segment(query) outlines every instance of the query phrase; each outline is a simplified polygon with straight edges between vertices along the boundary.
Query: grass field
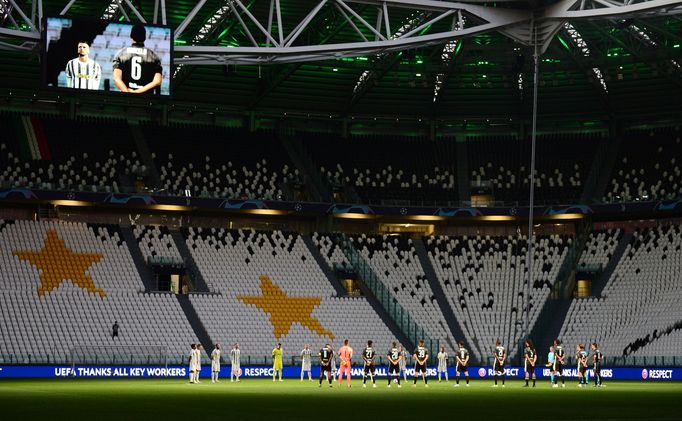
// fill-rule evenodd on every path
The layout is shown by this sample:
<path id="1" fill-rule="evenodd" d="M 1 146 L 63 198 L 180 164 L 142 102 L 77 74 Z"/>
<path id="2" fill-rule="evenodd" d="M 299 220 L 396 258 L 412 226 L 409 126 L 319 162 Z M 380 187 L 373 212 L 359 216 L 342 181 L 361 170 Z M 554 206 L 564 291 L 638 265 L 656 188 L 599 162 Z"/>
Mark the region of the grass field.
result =
<path id="1" fill-rule="evenodd" d="M 551 389 L 545 380 L 535 388 L 523 388 L 521 381 L 509 381 L 505 388 L 491 388 L 491 381 L 472 381 L 471 387 L 454 388 L 453 383 L 430 381 L 428 390 L 423 384 L 387 388 L 383 380 L 376 389 L 363 389 L 361 381 L 355 380 L 352 387 L 318 388 L 318 383 L 288 379 L 281 383 L 274 383 L 270 380 L 245 380 L 239 383 L 222 382 L 214 385 L 208 379 L 197 385 L 191 385 L 182 380 L 98 380 L 60 379 L 56 380 L 0 380 L 0 402 L 3 420 L 40 419 L 44 420 L 79 419 L 107 420 L 146 419 L 225 419 L 244 420 L 261 419 L 332 420 L 343 419 L 384 420 L 474 417 L 478 419 L 573 420 L 682 420 L 682 383 L 650 383 L 630 382 L 610 383 L 604 388 L 579 389 L 573 381 L 563 389 Z"/>

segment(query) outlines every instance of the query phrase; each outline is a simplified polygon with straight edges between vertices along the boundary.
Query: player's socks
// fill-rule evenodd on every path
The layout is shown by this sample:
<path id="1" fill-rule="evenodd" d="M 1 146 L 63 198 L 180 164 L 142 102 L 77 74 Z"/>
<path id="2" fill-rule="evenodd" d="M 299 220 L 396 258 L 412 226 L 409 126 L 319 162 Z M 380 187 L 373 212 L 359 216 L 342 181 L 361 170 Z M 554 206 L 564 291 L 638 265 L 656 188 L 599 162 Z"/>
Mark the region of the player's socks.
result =
<path id="1" fill-rule="evenodd" d="M 506 376 L 507 375 L 503 375 L 502 378 L 502 384 L 504 387 Z"/>
<path id="2" fill-rule="evenodd" d="M 497 385 L 498 383 L 498 376 L 496 375 L 494 375 L 494 384 Z"/>
<path id="3" fill-rule="evenodd" d="M 534 377 L 533 379 L 533 386 L 534 388 L 536 384 L 536 380 Z"/>
<path id="4" fill-rule="evenodd" d="M 529 384 L 529 380 L 527 379 L 525 379 L 525 385 L 527 388 Z"/>
<path id="5" fill-rule="evenodd" d="M 416 385 L 417 381 L 417 377 L 415 375 L 414 379 L 414 383 L 412 384 Z"/>
<path id="6" fill-rule="evenodd" d="M 459 385 L 459 377 L 456 377 L 456 384 Z"/>
<path id="7" fill-rule="evenodd" d="M 366 376 L 367 375 L 363 374 L 363 385 L 367 384 L 366 383 Z"/>
<path id="8" fill-rule="evenodd" d="M 469 385 L 469 378 L 467 375 L 466 380 L 466 384 Z"/>
<path id="9" fill-rule="evenodd" d="M 550 376 L 552 386 L 555 382 L 555 377 L 553 373 Z"/>
<path id="10" fill-rule="evenodd" d="M 425 385 L 428 385 L 428 378 L 425 376 L 423 377 Z"/>

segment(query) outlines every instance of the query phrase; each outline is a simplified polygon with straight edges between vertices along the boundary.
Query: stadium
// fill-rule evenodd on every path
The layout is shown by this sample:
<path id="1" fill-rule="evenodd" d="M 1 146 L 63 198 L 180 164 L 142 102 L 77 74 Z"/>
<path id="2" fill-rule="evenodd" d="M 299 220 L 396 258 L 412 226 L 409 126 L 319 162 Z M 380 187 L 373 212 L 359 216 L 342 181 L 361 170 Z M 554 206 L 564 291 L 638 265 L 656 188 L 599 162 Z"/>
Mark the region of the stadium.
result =
<path id="1" fill-rule="evenodd" d="M 682 361 L 682 0 L 0 0 L 0 399 L 4 419 L 72 419 L 303 418 L 347 419 L 354 416 L 393 419 L 459 416 L 514 419 L 680 420 Z"/>

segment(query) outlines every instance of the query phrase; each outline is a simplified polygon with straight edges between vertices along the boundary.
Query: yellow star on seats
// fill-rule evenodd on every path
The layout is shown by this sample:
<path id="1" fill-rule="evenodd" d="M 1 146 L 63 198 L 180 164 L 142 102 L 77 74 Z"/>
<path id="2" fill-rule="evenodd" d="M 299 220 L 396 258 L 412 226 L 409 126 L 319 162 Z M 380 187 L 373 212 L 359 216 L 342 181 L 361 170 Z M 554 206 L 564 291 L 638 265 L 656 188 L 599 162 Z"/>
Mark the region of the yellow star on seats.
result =
<path id="1" fill-rule="evenodd" d="M 92 293 L 98 293 L 102 298 L 107 294 L 101 289 L 95 287 L 92 277 L 86 273 L 90 266 L 100 261 L 102 255 L 97 253 L 77 253 L 66 247 L 65 243 L 54 230 L 49 229 L 41 251 L 13 251 L 12 254 L 22 260 L 27 261 L 40 270 L 40 278 L 41 284 L 37 290 L 39 295 L 49 293 L 67 279 L 82 288 Z"/>
<path id="2" fill-rule="evenodd" d="M 311 315 L 315 307 L 320 304 L 322 298 L 316 297 L 290 297 L 278 286 L 273 283 L 268 276 L 263 275 L 259 278 L 261 282 L 260 287 L 262 292 L 262 296 L 237 296 L 237 298 L 246 304 L 252 304 L 268 314 L 273 328 L 273 333 L 278 340 L 288 333 L 293 323 L 297 322 L 315 332 L 320 336 L 325 335 L 331 339 L 335 339 L 333 333 L 323 327 L 319 321 Z"/>

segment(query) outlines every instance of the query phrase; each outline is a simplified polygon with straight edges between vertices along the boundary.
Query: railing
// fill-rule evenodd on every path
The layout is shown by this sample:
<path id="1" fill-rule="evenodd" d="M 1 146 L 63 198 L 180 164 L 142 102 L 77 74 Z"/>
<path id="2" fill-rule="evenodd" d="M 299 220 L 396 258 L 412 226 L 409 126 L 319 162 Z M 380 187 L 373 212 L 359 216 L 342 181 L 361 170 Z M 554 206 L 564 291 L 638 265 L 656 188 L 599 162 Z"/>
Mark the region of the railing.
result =
<path id="1" fill-rule="evenodd" d="M 398 303 L 389 290 L 378 277 L 367 262 L 354 247 L 349 239 L 344 235 L 342 235 L 340 245 L 341 249 L 351 265 L 353 266 L 360 277 L 365 284 L 399 328 L 415 346 L 421 340 L 425 340 L 425 345 L 429 352 L 431 360 L 435 359 L 440 347 L 439 341 L 429 338 L 426 332 L 402 306 Z"/>

